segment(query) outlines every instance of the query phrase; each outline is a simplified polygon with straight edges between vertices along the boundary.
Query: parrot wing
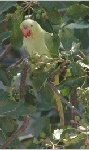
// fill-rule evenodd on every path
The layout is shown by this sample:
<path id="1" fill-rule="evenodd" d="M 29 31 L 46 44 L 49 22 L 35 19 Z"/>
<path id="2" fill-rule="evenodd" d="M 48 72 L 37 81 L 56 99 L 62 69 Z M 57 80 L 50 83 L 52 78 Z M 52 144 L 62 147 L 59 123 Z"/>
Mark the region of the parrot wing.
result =
<path id="1" fill-rule="evenodd" d="M 51 33 L 45 32 L 45 43 L 50 53 L 51 54 L 53 50 L 53 39 L 52 41 L 53 35 Z"/>

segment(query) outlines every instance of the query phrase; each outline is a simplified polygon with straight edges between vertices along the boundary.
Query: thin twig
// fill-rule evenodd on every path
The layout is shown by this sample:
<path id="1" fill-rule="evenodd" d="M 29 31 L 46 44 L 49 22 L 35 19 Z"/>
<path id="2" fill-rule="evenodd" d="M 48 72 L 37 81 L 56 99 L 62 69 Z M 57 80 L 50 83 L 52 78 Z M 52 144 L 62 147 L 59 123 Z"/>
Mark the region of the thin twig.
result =
<path id="1" fill-rule="evenodd" d="M 70 108 L 74 111 L 72 112 L 74 112 L 78 115 L 83 119 L 84 119 L 84 116 L 73 106 L 71 106 L 73 105 L 69 102 L 61 95 L 59 90 L 55 87 L 53 83 L 48 80 L 47 79 L 47 83 L 56 94 L 60 97 L 61 101 L 65 104 Z"/>
<path id="2" fill-rule="evenodd" d="M 28 59 L 24 59 L 23 64 L 23 69 L 21 73 L 21 77 L 20 88 L 20 101 L 21 101 L 25 100 L 24 95 L 25 97 L 26 85 L 27 74 L 28 68 Z M 12 134 L 12 135 L 2 146 L 1 148 L 4 149 L 8 147 L 14 139 L 18 137 L 19 135 L 20 134 L 26 129 L 29 123 L 30 117 L 26 115 L 25 117 L 24 115 L 24 118 L 23 123 L 19 129 L 18 128 L 14 134 Z"/>
<path id="3" fill-rule="evenodd" d="M 13 64 L 6 69 L 7 71 L 17 67 L 23 60 L 23 58 L 19 59 L 21 60 L 15 61 L 17 62 Z"/>
<path id="4" fill-rule="evenodd" d="M 11 45 L 8 45 L 7 49 L 3 51 L 3 52 L 0 56 L 0 61 L 4 59 L 9 53 L 13 48 Z"/>

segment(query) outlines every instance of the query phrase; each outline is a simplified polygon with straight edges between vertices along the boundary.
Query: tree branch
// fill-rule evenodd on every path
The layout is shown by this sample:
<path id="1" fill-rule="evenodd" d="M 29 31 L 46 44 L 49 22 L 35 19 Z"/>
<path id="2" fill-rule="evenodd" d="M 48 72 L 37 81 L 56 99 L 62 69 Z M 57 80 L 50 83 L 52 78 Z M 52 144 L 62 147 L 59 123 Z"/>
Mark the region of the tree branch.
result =
<path id="1" fill-rule="evenodd" d="M 23 58 L 22 58 L 15 63 L 10 66 L 6 69 L 7 71 L 17 67 L 23 60 Z"/>
<path id="2" fill-rule="evenodd" d="M 6 149 L 14 139 L 18 137 L 19 135 L 20 134 L 26 129 L 29 123 L 30 117 L 29 116 L 25 116 L 24 119 L 23 123 L 19 129 L 17 129 L 17 131 L 13 134 L 12 135 L 3 145 L 1 148 L 4 149 Z"/>
<path id="3" fill-rule="evenodd" d="M 84 116 L 73 106 L 71 106 L 73 105 L 69 102 L 61 95 L 59 90 L 55 87 L 53 83 L 48 80 L 47 79 L 47 83 L 56 94 L 60 97 L 61 101 L 65 104 L 70 108 L 71 108 L 73 112 L 74 112 L 78 115 L 83 119 L 84 119 Z"/>
<path id="4" fill-rule="evenodd" d="M 24 101 L 25 100 L 24 95 L 25 97 L 26 85 L 27 74 L 28 68 L 28 59 L 24 59 L 23 64 L 23 69 L 21 73 L 21 77 L 20 88 L 20 101 Z M 13 140 L 19 136 L 19 134 L 21 134 L 27 127 L 29 123 L 30 117 L 26 115 L 25 117 L 24 115 L 24 118 L 23 123 L 19 129 L 18 128 L 14 134 L 12 134 L 12 135 L 2 146 L 1 148 L 4 149 L 8 147 Z"/>
<path id="5" fill-rule="evenodd" d="M 9 44 L 6 50 L 4 50 L 2 54 L 0 56 L 0 61 L 4 59 L 9 53 L 13 48 L 10 44 Z"/>

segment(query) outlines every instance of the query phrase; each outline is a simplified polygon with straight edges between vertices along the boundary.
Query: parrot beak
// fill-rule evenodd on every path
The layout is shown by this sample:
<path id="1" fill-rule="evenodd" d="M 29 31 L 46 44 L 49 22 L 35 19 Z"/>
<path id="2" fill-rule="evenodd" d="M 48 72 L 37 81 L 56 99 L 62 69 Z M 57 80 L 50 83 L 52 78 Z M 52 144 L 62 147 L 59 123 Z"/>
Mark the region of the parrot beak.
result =
<path id="1" fill-rule="evenodd" d="M 28 28 L 24 28 L 22 29 L 23 35 L 25 38 L 26 38 L 30 36 L 31 34 L 30 30 Z"/>

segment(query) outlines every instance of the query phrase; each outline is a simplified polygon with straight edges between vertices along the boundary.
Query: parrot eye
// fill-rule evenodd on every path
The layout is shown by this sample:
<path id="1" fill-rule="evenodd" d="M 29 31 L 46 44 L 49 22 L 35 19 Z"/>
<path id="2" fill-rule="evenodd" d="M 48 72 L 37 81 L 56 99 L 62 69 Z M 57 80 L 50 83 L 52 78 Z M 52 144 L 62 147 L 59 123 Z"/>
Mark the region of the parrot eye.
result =
<path id="1" fill-rule="evenodd" d="M 30 26 L 33 27 L 32 23 Z"/>

